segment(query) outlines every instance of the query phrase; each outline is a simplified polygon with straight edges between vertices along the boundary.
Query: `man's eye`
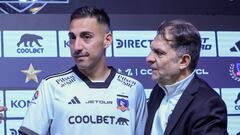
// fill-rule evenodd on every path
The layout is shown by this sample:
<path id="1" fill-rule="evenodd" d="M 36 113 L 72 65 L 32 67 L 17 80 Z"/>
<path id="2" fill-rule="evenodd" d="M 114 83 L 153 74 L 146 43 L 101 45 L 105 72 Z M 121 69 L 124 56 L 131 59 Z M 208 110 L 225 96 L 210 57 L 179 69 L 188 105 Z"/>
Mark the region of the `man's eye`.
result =
<path id="1" fill-rule="evenodd" d="M 160 56 L 165 54 L 162 52 L 157 52 L 157 54 Z"/>
<path id="2" fill-rule="evenodd" d="M 91 39 L 93 37 L 90 35 L 85 35 L 84 38 L 87 39 Z"/>
<path id="3" fill-rule="evenodd" d="M 81 36 L 82 38 L 88 40 L 92 38 L 93 36 L 89 34 L 85 34 Z"/>
<path id="4" fill-rule="evenodd" d="M 73 33 L 69 33 L 68 35 L 70 40 L 72 39 L 76 39 L 76 37 Z"/>
<path id="5" fill-rule="evenodd" d="M 159 51 L 154 51 L 155 54 L 160 57 L 166 54 L 165 52 Z"/>

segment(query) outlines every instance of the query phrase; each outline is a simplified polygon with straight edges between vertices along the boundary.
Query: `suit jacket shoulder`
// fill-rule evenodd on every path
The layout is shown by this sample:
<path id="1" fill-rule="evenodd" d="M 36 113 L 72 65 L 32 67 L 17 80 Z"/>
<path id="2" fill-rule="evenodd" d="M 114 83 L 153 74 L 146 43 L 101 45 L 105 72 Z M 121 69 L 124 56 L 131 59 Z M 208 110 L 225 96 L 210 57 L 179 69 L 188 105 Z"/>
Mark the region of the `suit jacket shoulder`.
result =
<path id="1" fill-rule="evenodd" d="M 195 76 L 183 93 L 176 105 L 169 119 L 168 124 L 165 130 L 165 135 L 176 134 L 185 134 L 183 135 L 192 134 L 196 135 L 199 134 L 215 133 L 219 135 L 223 134 L 227 134 L 226 128 L 227 126 L 227 114 L 226 105 L 218 94 L 203 80 Z M 145 130 L 145 135 L 149 135 L 151 132 L 152 125 L 155 113 L 159 106 L 164 96 L 163 90 L 159 87 L 155 86 L 150 96 L 148 107 L 149 114 L 147 124 Z"/>

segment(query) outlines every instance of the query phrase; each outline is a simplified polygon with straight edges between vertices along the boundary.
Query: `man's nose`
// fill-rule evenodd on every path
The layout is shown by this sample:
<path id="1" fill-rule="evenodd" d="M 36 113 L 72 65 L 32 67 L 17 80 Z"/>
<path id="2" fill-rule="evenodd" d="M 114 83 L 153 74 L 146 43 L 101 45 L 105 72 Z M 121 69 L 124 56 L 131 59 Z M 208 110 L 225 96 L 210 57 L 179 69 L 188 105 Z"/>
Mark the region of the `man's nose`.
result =
<path id="1" fill-rule="evenodd" d="M 78 38 L 74 41 L 76 42 L 71 43 L 73 44 L 71 45 L 74 50 L 82 50 L 83 49 L 83 45 L 82 41 Z"/>
<path id="2" fill-rule="evenodd" d="M 153 54 L 152 53 L 151 51 L 146 58 L 146 62 L 149 64 L 153 64 L 151 63 L 155 62 L 155 58 Z"/>

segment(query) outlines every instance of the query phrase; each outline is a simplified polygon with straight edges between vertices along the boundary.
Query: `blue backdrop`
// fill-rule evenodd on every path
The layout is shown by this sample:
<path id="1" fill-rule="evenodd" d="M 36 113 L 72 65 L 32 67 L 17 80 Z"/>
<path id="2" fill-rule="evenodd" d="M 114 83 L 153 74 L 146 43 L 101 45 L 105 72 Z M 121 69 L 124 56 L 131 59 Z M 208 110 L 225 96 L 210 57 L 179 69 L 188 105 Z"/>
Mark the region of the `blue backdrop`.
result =
<path id="1" fill-rule="evenodd" d="M 121 72 L 137 79 L 144 84 L 147 97 L 155 84 L 151 79 L 151 70 L 145 61 L 145 57 L 149 54 L 149 44 L 156 34 L 156 30 L 161 21 L 174 18 L 180 18 L 188 20 L 198 27 L 200 31 L 202 42 L 201 57 L 196 72 L 200 77 L 204 79 L 216 90 L 226 103 L 228 111 L 228 130 L 230 135 L 236 135 L 240 130 L 240 100 L 236 99 L 240 91 L 240 21 L 238 16 L 184 15 L 142 15 L 110 14 L 112 23 L 113 43 L 111 47 L 107 49 L 108 64 L 113 66 Z M 69 14 L 36 14 L 34 15 L 28 14 L 0 15 L 0 104 L 8 107 L 8 111 L 5 113 L 6 119 L 0 125 L 0 134 L 4 134 L 9 135 L 16 134 L 34 92 L 42 79 L 48 75 L 68 69 L 74 65 L 69 53 L 68 40 Z M 33 41 L 32 44 L 28 41 Z"/>

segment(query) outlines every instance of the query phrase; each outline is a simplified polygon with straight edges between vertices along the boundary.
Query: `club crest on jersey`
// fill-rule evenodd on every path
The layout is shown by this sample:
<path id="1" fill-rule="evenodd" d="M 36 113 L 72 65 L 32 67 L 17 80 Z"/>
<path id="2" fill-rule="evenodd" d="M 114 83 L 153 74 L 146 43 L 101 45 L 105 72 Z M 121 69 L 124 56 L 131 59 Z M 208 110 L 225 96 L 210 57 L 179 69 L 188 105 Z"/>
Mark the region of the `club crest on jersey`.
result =
<path id="1" fill-rule="evenodd" d="M 127 100 L 123 98 L 117 98 L 117 109 L 121 110 L 123 112 L 127 111 L 128 109 L 129 111 L 129 104 L 128 100 Z"/>

